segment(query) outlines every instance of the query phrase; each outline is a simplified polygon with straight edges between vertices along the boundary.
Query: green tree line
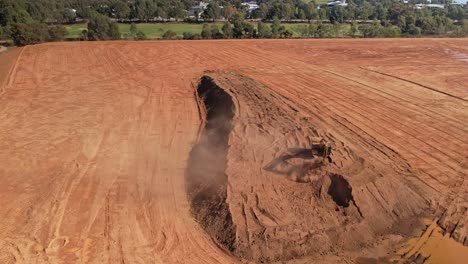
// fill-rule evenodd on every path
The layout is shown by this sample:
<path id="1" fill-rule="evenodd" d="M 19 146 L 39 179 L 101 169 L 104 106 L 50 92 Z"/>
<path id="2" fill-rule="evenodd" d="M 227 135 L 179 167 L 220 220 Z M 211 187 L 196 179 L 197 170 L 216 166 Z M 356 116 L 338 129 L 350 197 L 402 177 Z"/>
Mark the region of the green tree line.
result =
<path id="1" fill-rule="evenodd" d="M 468 5 L 462 7 L 449 4 L 451 0 L 441 0 L 431 1 L 446 4 L 445 8 L 430 8 L 416 9 L 414 5 L 424 0 L 412 0 L 406 4 L 399 0 L 348 0 L 348 7 L 339 6 L 331 8 L 324 6 L 318 9 L 319 5 L 313 0 L 259 0 L 259 8 L 250 12 L 241 0 L 211 0 L 201 16 L 205 20 L 225 19 L 232 25 L 232 38 L 269 37 L 291 37 L 290 32 L 284 28 L 274 26 L 255 29 L 250 23 L 245 23 L 244 19 L 275 20 L 282 21 L 296 19 L 315 21 L 328 21 L 333 25 L 352 22 L 352 30 L 356 36 L 372 37 L 387 36 L 411 36 L 428 35 L 451 36 L 468 36 Z M 31 44 L 47 41 L 59 41 L 63 39 L 65 32 L 60 25 L 81 20 L 89 21 L 89 29 L 82 33 L 82 39 L 95 40 L 115 39 L 120 38 L 116 21 L 130 21 L 149 22 L 157 18 L 188 19 L 188 11 L 194 4 L 194 0 L 0 0 L 0 38 L 11 38 L 19 45 Z M 308 29 L 301 29 L 301 36 L 305 37 L 309 36 L 318 37 L 331 35 L 330 32 L 338 28 L 327 24 L 316 24 L 319 33 L 311 34 Z M 217 38 L 229 36 L 231 33 L 224 33 L 221 28 L 218 31 L 204 28 L 204 37 Z M 137 39 L 144 39 L 143 33 L 137 31 L 131 36 Z M 363 26 L 355 24 L 363 20 L 373 22 Z M 170 31 L 166 38 L 174 38 Z"/>

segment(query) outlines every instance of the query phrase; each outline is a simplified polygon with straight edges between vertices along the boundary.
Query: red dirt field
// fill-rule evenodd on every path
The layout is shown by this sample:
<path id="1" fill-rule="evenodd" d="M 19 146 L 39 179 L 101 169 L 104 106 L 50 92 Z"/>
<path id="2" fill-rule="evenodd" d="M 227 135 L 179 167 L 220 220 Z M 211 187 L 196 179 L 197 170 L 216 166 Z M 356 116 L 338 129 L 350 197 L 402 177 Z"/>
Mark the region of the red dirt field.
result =
<path id="1" fill-rule="evenodd" d="M 236 263 L 240 262 L 337 263 L 463 263 L 468 257 L 468 182 L 468 39 L 387 39 L 347 40 L 259 40 L 53 43 L 26 47 L 16 52 L 17 62 L 4 64 L 10 52 L 0 55 L 0 168 L 0 263 Z M 322 137 L 333 145 L 332 161 L 324 166 L 302 155 L 284 155 L 293 149 L 298 153 L 309 148 L 313 137 Z"/>

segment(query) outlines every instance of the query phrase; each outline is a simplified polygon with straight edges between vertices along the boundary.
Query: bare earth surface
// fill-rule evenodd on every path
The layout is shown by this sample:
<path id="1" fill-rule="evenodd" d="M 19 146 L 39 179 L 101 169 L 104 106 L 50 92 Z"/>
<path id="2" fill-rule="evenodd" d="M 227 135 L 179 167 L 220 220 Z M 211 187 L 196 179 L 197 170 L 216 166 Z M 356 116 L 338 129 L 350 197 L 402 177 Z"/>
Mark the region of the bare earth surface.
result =
<path id="1" fill-rule="evenodd" d="M 6 81 L 8 77 L 13 70 L 16 59 L 21 51 L 21 49 L 19 48 L 14 49 L 8 52 L 6 52 L 6 48 L 2 46 L 0 46 L 0 51 L 3 47 L 4 48 L 3 52 L 0 56 L 0 94 L 2 90 L 3 91 L 6 85 Z"/>
<path id="2" fill-rule="evenodd" d="M 0 237 L 0 263 L 225 263 L 248 262 L 333 263 L 368 263 L 403 262 L 462 263 L 468 258 L 468 182 L 468 39 L 375 39 L 371 40 L 263 40 L 57 43 L 30 46 L 0 55 Z M 315 161 L 299 155 L 284 156 L 293 149 L 299 154 L 318 135 L 333 144 L 332 162 L 320 168 Z"/>

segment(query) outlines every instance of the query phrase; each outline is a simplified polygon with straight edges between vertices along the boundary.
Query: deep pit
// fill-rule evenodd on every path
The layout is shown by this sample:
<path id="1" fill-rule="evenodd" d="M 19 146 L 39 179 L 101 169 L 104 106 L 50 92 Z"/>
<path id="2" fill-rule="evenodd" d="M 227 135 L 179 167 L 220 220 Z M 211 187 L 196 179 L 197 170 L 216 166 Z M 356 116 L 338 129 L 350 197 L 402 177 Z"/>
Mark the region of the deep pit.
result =
<path id="1" fill-rule="evenodd" d="M 235 230 L 231 216 L 228 203 L 226 203 L 227 191 L 226 158 L 228 150 L 229 135 L 232 129 L 232 120 L 235 114 L 235 107 L 230 95 L 216 85 L 210 77 L 204 76 L 201 80 L 197 88 L 197 99 L 201 115 L 203 125 L 198 143 L 194 146 L 189 156 L 186 177 L 188 198 L 191 205 L 192 213 L 195 218 L 210 236 L 220 245 L 230 251 L 235 251 Z"/>
<path id="2" fill-rule="evenodd" d="M 353 200 L 352 192 L 352 188 L 348 181 L 343 177 L 343 176 L 335 174 L 331 174 L 330 177 L 331 183 L 328 190 L 328 194 L 332 197 L 333 201 L 338 205 L 346 208 Z"/>

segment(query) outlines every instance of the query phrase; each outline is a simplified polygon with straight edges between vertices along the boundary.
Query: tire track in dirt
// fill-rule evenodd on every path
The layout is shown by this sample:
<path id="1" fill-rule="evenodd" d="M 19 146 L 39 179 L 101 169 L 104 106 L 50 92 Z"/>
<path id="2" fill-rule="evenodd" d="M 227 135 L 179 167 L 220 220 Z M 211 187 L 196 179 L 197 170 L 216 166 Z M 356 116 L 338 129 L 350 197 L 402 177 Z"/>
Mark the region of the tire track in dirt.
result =
<path id="1" fill-rule="evenodd" d="M 200 122 L 192 87 L 206 70 L 228 70 L 242 73 L 288 99 L 286 104 L 292 105 L 326 132 L 318 131 L 338 144 L 337 152 L 344 157 L 342 167 L 346 167 L 355 200 L 365 218 L 384 209 L 389 220 L 374 221 L 386 224 L 412 214 L 384 188 L 407 190 L 408 197 L 425 193 L 424 199 L 415 198 L 420 208 L 431 200 L 441 200 L 438 212 L 447 212 L 441 224 L 463 241 L 463 206 L 445 208 L 450 205 L 467 203 L 463 165 L 458 163 L 464 156 L 467 128 L 463 121 L 467 119 L 462 103 L 400 80 L 364 72 L 360 67 L 378 67 L 385 72 L 385 66 L 406 62 L 404 70 L 429 68 L 436 64 L 453 65 L 456 60 L 443 51 L 445 42 L 462 47 L 466 40 L 418 40 L 393 43 L 387 40 L 361 41 L 304 40 L 200 41 L 57 43 L 32 46 L 23 51 L 9 80 L 9 87 L 0 98 L 0 157 L 3 165 L 0 169 L 1 199 L 9 202 L 0 211 L 3 221 L 0 225 L 0 259 L 7 263 L 15 258 L 24 262 L 50 263 L 71 262 L 95 263 L 122 261 L 133 263 L 225 263 L 239 260 L 216 245 L 191 215 L 186 195 L 185 169 L 190 149 L 197 140 Z M 294 220 L 295 212 L 312 209 L 315 199 L 308 184 L 291 181 L 295 176 L 283 177 L 252 168 L 273 157 L 261 153 L 274 150 L 275 146 L 304 143 L 303 131 L 286 128 L 283 134 L 274 131 L 281 126 L 265 125 L 261 127 L 243 127 L 234 136 L 245 147 L 239 149 L 252 167 L 243 161 L 227 169 L 245 171 L 246 175 L 238 174 L 239 179 L 247 179 L 240 184 L 254 188 L 238 193 L 239 184 L 228 184 L 228 201 L 236 206 L 236 215 L 242 218 L 242 236 L 248 245 L 254 241 L 275 241 L 274 237 L 281 237 L 292 222 L 315 221 L 304 218 Z M 334 233 L 317 220 L 310 237 L 318 238 L 312 244 L 305 234 L 290 235 L 301 251 L 325 239 L 318 234 L 323 231 Z M 340 244 L 320 252 L 328 256 L 315 258 L 317 262 L 353 261 L 358 255 L 336 249 L 347 245 Z M 391 237 L 380 234 L 390 244 L 364 245 L 362 254 L 379 258 L 379 253 L 394 247 Z M 88 142 L 95 147 L 99 131 L 106 131 L 93 162 L 79 157 Z M 390 182 L 374 173 L 387 166 L 395 171 L 395 182 Z M 444 91 L 450 91 L 444 76 L 431 76 L 435 86 L 444 84 Z M 414 74 L 405 79 L 418 83 L 425 76 Z M 322 218 L 334 223 L 340 219 L 327 212 Z M 75 176 L 87 166 L 93 166 L 80 179 Z M 352 162 L 357 156 L 367 158 L 364 162 Z M 263 235 L 257 236 L 263 225 L 268 226 Z M 401 77 L 399 69 L 394 69 L 390 74 Z M 272 242 L 267 245 L 273 249 L 279 245 Z M 80 160 L 80 170 L 76 169 L 76 160 Z M 436 202 L 428 212 L 438 209 Z M 372 251 L 373 246 L 381 247 L 380 251 Z M 427 48 L 415 53 L 419 46 Z M 326 190 L 321 199 L 327 200 Z M 61 222 L 57 216 L 64 212 Z"/>
<path id="2" fill-rule="evenodd" d="M 16 71 L 17 65 L 18 65 L 18 61 L 21 57 L 22 54 L 26 48 L 27 47 L 23 48 L 19 48 L 21 49 L 18 55 L 16 56 L 12 65 L 9 69 L 2 83 L 0 83 L 0 98 L 6 91 L 6 87 L 11 85 L 11 83 L 14 77 L 13 75 Z"/>
<path id="3" fill-rule="evenodd" d="M 436 177 L 440 177 L 438 176 L 443 175 L 443 171 L 440 171 L 439 174 L 436 174 Z M 457 177 L 454 173 L 454 175 L 447 177 L 450 178 L 457 178 L 458 176 Z M 431 173 L 429 176 L 435 179 L 435 177 L 430 175 L 434 173 L 428 172 Z M 427 163 L 429 167 L 430 165 L 431 167 L 431 164 Z M 259 76 L 257 76 L 257 78 L 262 78 Z M 421 158 L 421 160 L 425 161 L 424 160 L 424 159 Z M 455 184 L 449 184 L 453 186 Z M 460 157 L 463 159 L 463 156 Z M 277 86 L 280 84 L 276 84 Z M 410 163 L 414 163 L 413 161 Z M 457 123 L 460 124 L 462 123 Z M 453 164 L 456 166 L 454 163 Z M 458 174 L 460 173 L 455 173 Z M 437 149 L 436 151 L 438 151 Z M 449 187 L 448 189 L 450 189 Z"/>
<path id="4" fill-rule="evenodd" d="M 419 86 L 423 88 L 425 88 L 435 92 L 440 93 L 453 98 L 467 102 L 468 102 L 468 100 L 465 99 L 449 93 L 439 90 L 435 88 L 424 85 L 413 81 L 396 76 L 378 71 L 374 70 L 366 69 L 368 70 L 379 74 L 393 78 Z"/>
<path id="5" fill-rule="evenodd" d="M 352 110 L 356 108 L 356 107 L 350 108 L 349 107 L 344 109 L 347 109 L 342 111 L 337 112 L 336 109 L 331 110 L 336 113 L 341 116 L 345 116 L 349 119 L 351 117 L 349 113 L 356 112 Z M 335 97 L 327 96 L 323 96 L 325 95 L 319 92 L 315 91 L 314 90 L 314 94 L 320 94 L 323 98 L 327 98 L 330 101 L 334 101 L 334 98 L 339 98 L 340 96 L 339 95 L 335 95 Z M 386 128 L 381 127 L 382 128 L 379 133 L 380 133 L 381 137 L 382 138 L 386 140 L 386 136 L 383 136 L 387 130 Z M 380 123 L 378 123 L 368 122 L 370 123 L 374 123 L 373 128 L 369 128 L 371 127 L 366 125 L 367 129 L 373 130 L 376 130 L 376 127 L 380 127 L 378 126 L 375 125 Z M 363 115 L 364 111 L 361 113 L 357 115 L 362 117 L 360 118 L 367 119 L 366 115 L 364 113 Z M 334 106 L 340 105 L 342 105 L 338 102 L 334 102 Z M 400 147 L 400 149 L 404 149 L 402 144 L 398 145 L 396 145 Z M 426 160 L 421 158 L 420 160 L 424 162 L 426 162 Z M 394 145 L 397 143 L 392 143 L 390 145 Z M 279 84 L 273 83 L 273 85 L 277 85 Z M 359 121 L 359 118 L 354 119 Z M 387 145 L 389 145 L 390 144 L 388 142 Z M 346 101 L 348 100 L 344 100 L 342 101 Z M 357 109 L 359 109 L 359 107 L 358 106 Z M 409 153 L 413 153 L 415 152 L 411 152 Z M 429 164 L 431 163 L 426 163 Z"/>
<path id="6" fill-rule="evenodd" d="M 458 122 L 458 124 L 459 124 L 459 123 Z"/>

